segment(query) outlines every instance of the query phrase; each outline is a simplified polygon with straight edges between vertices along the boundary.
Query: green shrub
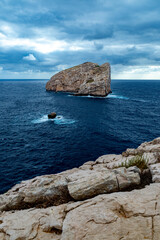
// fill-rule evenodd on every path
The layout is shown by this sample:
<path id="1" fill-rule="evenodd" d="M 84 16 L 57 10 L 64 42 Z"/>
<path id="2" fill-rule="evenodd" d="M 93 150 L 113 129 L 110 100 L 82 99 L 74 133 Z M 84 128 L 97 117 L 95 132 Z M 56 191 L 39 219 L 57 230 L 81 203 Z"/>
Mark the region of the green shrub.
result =
<path id="1" fill-rule="evenodd" d="M 128 168 L 133 166 L 137 166 L 139 169 L 143 170 L 148 168 L 148 159 L 146 159 L 141 155 L 136 155 L 136 156 L 130 159 L 125 161 L 126 162 L 123 162 L 118 166 L 116 168 L 120 167 L 124 167 Z"/>
<path id="2" fill-rule="evenodd" d="M 91 83 L 95 81 L 92 79 L 90 79 L 85 82 L 87 83 Z"/>

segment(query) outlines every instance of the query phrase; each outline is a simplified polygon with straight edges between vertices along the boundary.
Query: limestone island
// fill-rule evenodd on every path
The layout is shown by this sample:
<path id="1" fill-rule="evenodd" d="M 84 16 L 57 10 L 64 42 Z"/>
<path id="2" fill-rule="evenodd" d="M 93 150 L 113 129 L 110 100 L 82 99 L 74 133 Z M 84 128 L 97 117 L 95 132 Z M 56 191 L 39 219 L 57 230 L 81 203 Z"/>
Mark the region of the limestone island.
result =
<path id="1" fill-rule="evenodd" d="M 47 83 L 46 86 L 46 90 L 50 91 L 61 92 L 59 91 L 66 92 L 70 92 L 75 94 L 73 95 L 86 96 L 84 95 L 99 96 L 104 97 L 108 95 L 111 91 L 110 85 L 111 83 L 111 76 L 110 65 L 109 63 L 105 63 L 101 65 L 99 65 L 95 63 L 90 62 L 86 62 L 84 63 L 65 70 L 61 71 L 53 76 L 51 78 Z"/>
<path id="2" fill-rule="evenodd" d="M 5 194 L 0 195 L 0 239 L 3 240 L 121 240 L 160 240 L 160 138 L 157 138 L 152 141 L 143 143 L 136 149 L 128 149 L 120 155 L 113 154 L 105 155 L 100 157 L 95 161 L 86 162 L 80 167 L 65 171 L 61 173 L 41 176 L 22 182 L 16 185 Z"/>

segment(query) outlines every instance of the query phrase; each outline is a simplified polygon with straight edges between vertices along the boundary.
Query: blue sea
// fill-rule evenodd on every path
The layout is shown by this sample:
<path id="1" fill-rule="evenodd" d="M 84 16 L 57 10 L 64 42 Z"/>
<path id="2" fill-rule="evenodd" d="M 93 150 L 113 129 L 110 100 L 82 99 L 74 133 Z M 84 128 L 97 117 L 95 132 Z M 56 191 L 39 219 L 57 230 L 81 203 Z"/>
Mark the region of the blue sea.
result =
<path id="1" fill-rule="evenodd" d="M 119 154 L 127 148 L 134 148 L 145 141 L 149 141 L 160 136 L 160 81 L 150 80 L 143 81 L 133 80 L 112 80 L 112 91 L 114 92 L 105 98 L 95 97 L 75 97 L 68 93 L 57 93 L 45 91 L 46 80 L 27 80 L 11 81 L 1 80 L 0 83 L 0 193 L 5 192 L 15 184 L 23 180 L 32 178 L 39 175 L 55 173 L 79 166 L 85 162 L 95 160 L 101 155 L 114 153 Z M 55 120 L 48 120 L 47 114 L 54 111 L 58 114 Z"/>

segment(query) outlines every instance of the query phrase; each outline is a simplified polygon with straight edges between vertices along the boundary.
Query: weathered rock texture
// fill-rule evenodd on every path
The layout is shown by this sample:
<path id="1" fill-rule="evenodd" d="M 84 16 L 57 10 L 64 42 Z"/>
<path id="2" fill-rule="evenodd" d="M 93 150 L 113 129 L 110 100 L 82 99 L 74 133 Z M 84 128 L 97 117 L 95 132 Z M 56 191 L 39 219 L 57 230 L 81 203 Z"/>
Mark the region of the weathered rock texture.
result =
<path id="1" fill-rule="evenodd" d="M 51 79 L 47 82 L 46 86 L 46 90 L 50 90 L 58 92 L 58 91 L 71 92 L 75 93 L 77 95 L 87 95 L 100 96 L 104 96 L 108 95 L 111 91 L 110 86 L 111 81 L 110 74 L 110 67 L 109 63 L 105 63 L 100 66 L 95 63 L 87 62 L 77 66 L 64 70 L 58 73 L 51 77 Z"/>
<path id="2" fill-rule="evenodd" d="M 16 185 L 10 190 L 6 194 L 0 195 L 0 210 L 3 211 L 16 210 L 29 208 L 34 207 L 41 207 L 56 206 L 61 204 L 66 203 L 72 200 L 81 200 L 93 197 L 99 194 L 113 192 L 126 189 L 129 187 L 134 187 L 140 184 L 140 174 L 129 169 L 124 168 L 120 168 L 116 170 L 109 170 L 105 168 L 100 169 L 102 170 L 84 170 L 76 169 L 72 172 L 68 171 L 68 173 L 53 175 L 41 176 L 30 180 L 24 181 L 21 183 Z"/>
<path id="3" fill-rule="evenodd" d="M 121 239 L 132 240 L 142 239 L 155 240 L 159 240 L 160 234 L 160 184 L 155 183 L 141 190 L 135 190 L 131 192 L 124 192 L 100 195 L 88 200 L 74 203 L 70 203 L 54 207 L 43 209 L 29 209 L 21 211 L 3 212 L 0 218 L 0 240 L 17 240 L 22 239 L 29 240 L 33 239 L 40 240 L 94 240 L 117 240 Z"/>
<path id="4" fill-rule="evenodd" d="M 52 175 L 40 176 L 30 180 L 24 181 L 14 187 L 5 194 L 0 195 L 0 240 L 83 240 L 140 240 L 144 239 L 153 240 L 160 240 L 160 149 L 160 137 L 152 141 L 144 143 L 136 149 L 128 149 L 121 155 L 105 155 L 99 158 L 94 162 L 87 162 L 80 167 L 63 172 L 59 174 Z M 132 158 L 138 154 L 148 158 L 148 169 L 144 170 L 140 169 L 135 166 L 127 168 L 123 167 L 118 167 L 123 162 Z M 150 170 L 153 183 L 143 188 L 144 175 L 147 179 Z M 139 187 L 140 189 L 132 190 Z"/>

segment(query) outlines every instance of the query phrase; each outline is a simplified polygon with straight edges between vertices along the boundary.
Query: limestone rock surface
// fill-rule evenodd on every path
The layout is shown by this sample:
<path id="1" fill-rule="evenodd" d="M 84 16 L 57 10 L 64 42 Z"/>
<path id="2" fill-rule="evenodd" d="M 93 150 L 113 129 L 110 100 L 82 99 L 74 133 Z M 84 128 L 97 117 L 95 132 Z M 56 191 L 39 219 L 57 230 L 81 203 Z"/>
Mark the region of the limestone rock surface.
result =
<path id="1" fill-rule="evenodd" d="M 39 240 L 105 240 L 117 240 L 121 239 L 130 240 L 142 240 L 146 239 L 151 240 L 159 240 L 160 234 L 160 183 L 155 183 L 140 190 L 134 190 L 130 192 L 120 192 L 100 195 L 85 201 L 69 203 L 54 207 L 50 207 L 45 209 L 33 209 L 21 210 L 6 212 L 2 212 L 0 218 L 0 239 L 3 240 L 32 240 L 30 239 Z"/>
<path id="2" fill-rule="evenodd" d="M 120 168 L 116 170 L 112 171 L 104 168 L 103 169 L 97 170 L 91 170 L 81 171 L 74 173 L 68 177 L 68 182 L 69 180 L 68 187 L 69 193 L 73 199 L 78 200 L 82 200 L 93 197 L 99 194 L 108 193 L 118 191 L 124 189 L 126 189 L 131 186 L 135 186 L 140 184 L 140 177 L 139 173 L 137 173 L 125 168 Z"/>
<path id="3" fill-rule="evenodd" d="M 67 202 L 71 200 L 71 197 L 68 192 L 67 182 L 65 177 L 60 175 L 43 175 L 45 176 L 41 176 L 31 179 L 32 180 L 23 181 L 19 184 L 16 185 L 10 190 L 7 193 L 0 195 L 0 210 L 7 210 L 23 209 L 35 207 L 44 207 L 58 205 Z"/>
<path id="4" fill-rule="evenodd" d="M 47 82 L 46 86 L 46 90 L 49 90 L 59 92 L 59 91 L 70 92 L 74 93 L 77 95 L 87 95 L 100 96 L 104 96 L 108 95 L 111 91 L 110 86 L 111 82 L 110 73 L 110 67 L 109 63 L 105 63 L 100 66 L 95 63 L 87 62 L 77 66 L 64 70 L 58 73 L 51 77 L 51 79 Z"/>
<path id="5" fill-rule="evenodd" d="M 24 209 L 35 207 L 43 207 L 54 206 L 66 203 L 72 200 L 82 200 L 93 197 L 99 194 L 108 193 L 126 189 L 133 186 L 140 185 L 140 174 L 129 169 L 124 168 L 120 168 L 116 170 L 110 170 L 106 168 L 102 168 L 101 170 L 88 170 L 74 169 L 74 170 L 55 175 L 49 175 L 33 178 L 35 179 L 28 180 L 16 185 L 10 190 L 6 193 L 0 196 L 0 210 L 3 211 L 13 210 Z"/>
<path id="6" fill-rule="evenodd" d="M 160 163 L 156 163 L 158 164 L 149 165 L 151 166 L 149 167 L 152 175 L 152 181 L 154 182 L 156 182 L 160 183 Z"/>
<path id="7" fill-rule="evenodd" d="M 139 154 L 148 153 L 154 153 L 155 155 L 159 153 L 160 153 L 160 137 L 153 140 L 154 141 L 146 142 L 142 143 L 137 149 L 127 149 L 123 154 L 123 156 L 135 155 Z M 159 158 L 160 160 L 160 157 Z"/>
<path id="8" fill-rule="evenodd" d="M 160 236 L 160 228 L 158 228 L 158 224 L 160 224 L 160 184 L 153 184 L 141 190 L 135 190 L 131 192 L 126 192 L 114 193 L 107 195 L 100 195 L 90 200 L 86 201 L 77 207 L 72 204 L 67 206 L 69 211 L 67 214 L 63 224 L 63 229 L 62 240 L 82 239 L 89 240 L 93 239 L 96 240 L 117 240 L 121 239 L 130 240 L 140 240 L 145 239 L 152 240 L 150 239 L 158 240 Z"/>
<path id="9" fill-rule="evenodd" d="M 21 240 L 19 239 L 29 240 L 33 239 L 40 240 L 60 240 L 61 238 L 61 234 L 63 225 L 63 221 L 66 215 L 64 209 L 65 209 L 65 205 L 61 205 L 57 207 L 52 207 L 45 209 L 33 209 L 2 213 L 0 219 L 0 239 L 3 240 Z"/>

